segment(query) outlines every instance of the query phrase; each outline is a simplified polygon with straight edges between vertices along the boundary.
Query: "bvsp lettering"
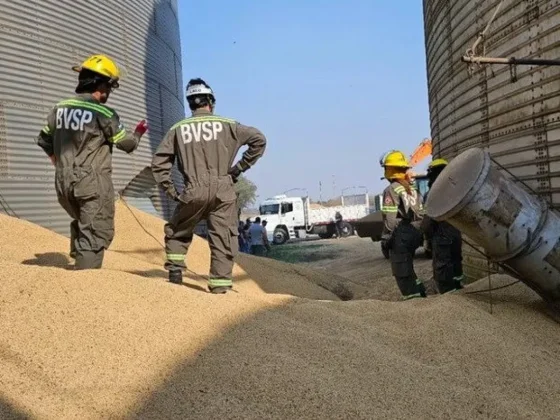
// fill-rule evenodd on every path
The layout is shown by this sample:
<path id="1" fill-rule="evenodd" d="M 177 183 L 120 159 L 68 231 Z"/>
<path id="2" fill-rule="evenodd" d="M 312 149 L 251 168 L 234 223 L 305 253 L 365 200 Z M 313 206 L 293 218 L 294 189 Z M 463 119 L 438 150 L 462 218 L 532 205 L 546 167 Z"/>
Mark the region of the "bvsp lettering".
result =
<path id="1" fill-rule="evenodd" d="M 195 142 L 199 142 L 202 140 L 207 141 L 218 140 L 218 134 L 223 131 L 223 126 L 222 122 L 216 121 L 212 122 L 206 121 L 204 122 L 195 122 L 187 124 L 181 126 L 181 134 L 183 142 L 186 144 L 193 142 L 193 139 Z"/>
<path id="2" fill-rule="evenodd" d="M 80 109 L 58 108 L 56 118 L 56 129 L 69 129 L 77 131 L 83 131 L 85 125 L 93 121 L 93 114 L 91 111 Z"/>

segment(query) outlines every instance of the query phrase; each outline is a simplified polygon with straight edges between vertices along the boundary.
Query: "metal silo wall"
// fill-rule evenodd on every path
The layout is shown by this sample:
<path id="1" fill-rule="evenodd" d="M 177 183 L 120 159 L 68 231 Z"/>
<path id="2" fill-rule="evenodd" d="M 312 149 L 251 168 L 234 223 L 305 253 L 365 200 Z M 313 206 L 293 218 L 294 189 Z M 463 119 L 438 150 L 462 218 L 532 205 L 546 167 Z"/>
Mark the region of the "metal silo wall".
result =
<path id="1" fill-rule="evenodd" d="M 471 147 L 481 147 L 489 151 L 494 158 L 548 201 L 556 208 L 560 208 L 560 87 L 560 67 L 530 66 L 517 66 L 516 71 L 517 82 L 512 81 L 512 69 L 506 65 L 482 66 L 469 75 L 467 64 L 460 60 L 488 23 L 500 0 L 424 0 L 424 17 L 431 127 L 435 157 L 451 158 Z M 486 57 L 526 57 L 556 59 L 560 58 L 560 5 L 559 1 L 517 0 L 505 0 L 483 43 Z M 487 262 L 466 245 L 464 251 L 466 273 L 471 279 L 483 276 L 487 271 Z"/>
<path id="2" fill-rule="evenodd" d="M 142 176 L 135 179 L 150 163 L 153 152 L 171 125 L 185 116 L 184 107 L 179 28 L 176 0 L 0 0 L 0 195 L 0 211 L 7 206 L 19 216 L 64 234 L 68 234 L 68 217 L 58 204 L 54 188 L 54 170 L 48 158 L 35 143 L 35 138 L 45 124 L 47 112 L 60 100 L 73 96 L 78 74 L 70 69 L 93 53 L 107 54 L 125 68 L 126 73 L 121 82 L 121 88 L 112 94 L 107 105 L 115 109 L 129 130 L 133 130 L 137 122 L 146 117 L 150 128 L 136 152 L 130 156 L 114 148 L 113 158 L 113 181 L 117 192 L 135 180 L 137 197 L 142 196 Z M 145 185 L 145 197 L 152 196 L 154 206 L 164 217 L 169 215 L 171 204 L 148 181 Z M 175 171 L 175 179 L 181 188 L 183 182 Z"/>

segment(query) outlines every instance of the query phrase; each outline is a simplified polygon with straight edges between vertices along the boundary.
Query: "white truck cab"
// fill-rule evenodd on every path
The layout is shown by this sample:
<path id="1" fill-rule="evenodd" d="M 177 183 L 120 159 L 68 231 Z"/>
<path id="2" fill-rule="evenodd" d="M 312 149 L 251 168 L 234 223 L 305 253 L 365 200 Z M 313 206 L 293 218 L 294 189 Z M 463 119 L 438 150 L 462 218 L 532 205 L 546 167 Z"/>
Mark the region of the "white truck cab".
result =
<path id="1" fill-rule="evenodd" d="M 289 197 L 285 195 L 278 195 L 264 201 L 260 204 L 259 211 L 261 219 L 267 221 L 267 234 L 270 242 L 277 244 L 282 244 L 292 238 L 303 238 L 308 234 L 317 234 L 324 239 L 330 238 L 336 233 L 335 222 L 335 213 L 340 212 L 343 218 L 341 232 L 342 236 L 349 236 L 353 234 L 352 222 L 369 214 L 369 200 L 366 192 L 365 197 L 365 204 L 330 207 L 311 209 L 309 197 Z"/>

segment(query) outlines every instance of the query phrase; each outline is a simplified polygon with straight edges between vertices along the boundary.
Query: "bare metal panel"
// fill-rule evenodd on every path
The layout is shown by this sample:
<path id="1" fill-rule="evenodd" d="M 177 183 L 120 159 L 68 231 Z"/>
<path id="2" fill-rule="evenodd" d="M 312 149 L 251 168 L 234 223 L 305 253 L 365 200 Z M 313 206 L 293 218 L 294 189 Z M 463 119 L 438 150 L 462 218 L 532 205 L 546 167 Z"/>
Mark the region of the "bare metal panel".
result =
<path id="1" fill-rule="evenodd" d="M 424 19 L 431 129 L 434 155 L 450 159 L 465 150 L 474 146 L 486 148 L 493 157 L 555 207 L 560 209 L 560 96 L 558 92 L 560 84 L 560 67 L 532 66 L 517 66 L 514 71 L 508 66 L 498 65 L 475 68 L 473 73 L 468 73 L 467 64 L 461 62 L 461 57 L 485 28 L 500 0 L 424 0 Z M 553 0 L 505 0 L 483 43 L 485 55 L 495 57 L 511 57 L 560 58 L 560 3 Z M 486 262 L 475 252 L 465 246 L 466 271 L 472 278 L 485 271 Z M 482 54 L 482 47 L 477 53 Z"/>
<path id="2" fill-rule="evenodd" d="M 0 211 L 13 212 L 19 216 L 64 234 L 68 234 L 68 218 L 57 202 L 54 186 L 54 171 L 48 159 L 34 141 L 44 124 L 46 116 L 51 107 L 62 99 L 73 96 L 78 76 L 70 69 L 93 53 L 104 53 L 115 59 L 125 70 L 121 88 L 111 96 L 108 105 L 116 109 L 126 126 L 132 130 L 138 121 L 147 117 L 150 130 L 135 153 L 131 156 L 115 149 L 113 157 L 113 180 L 117 191 L 122 190 L 136 180 L 133 201 L 143 208 L 167 217 L 174 207 L 150 181 L 139 176 L 150 164 L 153 152 L 170 126 L 185 116 L 179 29 L 176 0 L 96 0 L 95 5 L 95 26 L 91 24 L 92 2 L 87 0 L 0 0 L 0 132 Z M 183 183 L 176 171 L 174 178 L 180 188 Z"/>

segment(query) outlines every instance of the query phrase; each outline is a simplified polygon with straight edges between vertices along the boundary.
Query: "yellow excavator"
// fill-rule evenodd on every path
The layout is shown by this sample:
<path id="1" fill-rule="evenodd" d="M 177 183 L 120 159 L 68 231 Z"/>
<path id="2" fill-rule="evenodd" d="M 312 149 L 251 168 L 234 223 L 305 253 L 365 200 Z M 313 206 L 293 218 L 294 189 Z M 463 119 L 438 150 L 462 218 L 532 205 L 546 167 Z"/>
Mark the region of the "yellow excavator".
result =
<path id="1" fill-rule="evenodd" d="M 383 222 L 381 209 L 382 205 L 382 193 L 375 197 L 375 210 L 368 215 L 354 222 L 354 227 L 359 237 L 370 237 L 374 242 L 381 241 L 383 226 Z M 428 178 L 426 173 L 416 173 L 413 169 L 421 162 L 432 154 L 432 143 L 431 139 L 427 138 L 420 142 L 418 146 L 410 156 L 409 161 L 411 169 L 408 173 L 409 178 L 414 184 L 419 193 L 425 198 L 428 188 Z M 424 249 L 426 257 L 431 258 L 431 247 L 428 241 L 424 240 Z M 385 258 L 390 258 L 387 250 L 382 247 Z"/>

